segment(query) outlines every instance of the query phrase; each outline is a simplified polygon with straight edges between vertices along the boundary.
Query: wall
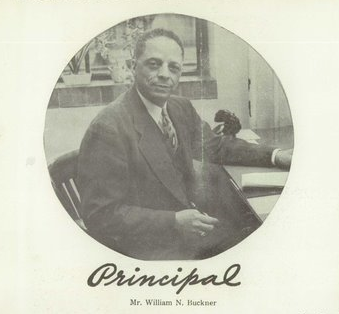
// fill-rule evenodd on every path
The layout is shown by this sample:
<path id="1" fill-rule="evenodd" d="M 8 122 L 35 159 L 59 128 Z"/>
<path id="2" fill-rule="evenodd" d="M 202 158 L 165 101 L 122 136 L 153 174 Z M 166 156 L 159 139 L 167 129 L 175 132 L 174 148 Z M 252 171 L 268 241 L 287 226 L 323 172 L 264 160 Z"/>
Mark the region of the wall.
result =
<path id="1" fill-rule="evenodd" d="M 273 128 L 287 126 L 291 126 L 292 122 L 286 97 L 279 81 L 274 72 L 264 59 L 247 44 L 234 34 L 216 25 L 211 23 L 208 30 L 209 40 L 211 75 L 217 80 L 218 88 L 218 101 L 204 101 L 205 105 L 210 107 L 210 109 L 203 109 L 198 106 L 198 110 L 207 116 L 207 120 L 211 118 L 210 110 L 215 112 L 219 109 L 227 109 L 235 113 L 239 118 L 244 128 Z M 250 80 L 250 90 L 249 87 L 249 78 Z"/>
<path id="2" fill-rule="evenodd" d="M 209 45 L 210 57 L 211 75 L 216 78 L 218 85 L 218 107 L 227 109 L 235 113 L 241 121 L 244 127 L 249 127 L 249 118 L 246 110 L 248 101 L 248 92 L 247 88 L 248 76 L 248 45 L 229 32 L 222 28 L 211 23 L 209 26 Z"/>

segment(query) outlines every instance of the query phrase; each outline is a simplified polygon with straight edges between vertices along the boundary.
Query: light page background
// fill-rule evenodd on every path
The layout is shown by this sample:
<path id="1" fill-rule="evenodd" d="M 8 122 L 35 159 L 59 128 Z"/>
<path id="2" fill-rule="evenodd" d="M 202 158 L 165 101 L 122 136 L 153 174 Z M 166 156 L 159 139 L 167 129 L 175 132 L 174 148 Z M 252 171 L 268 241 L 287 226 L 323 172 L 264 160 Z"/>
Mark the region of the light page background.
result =
<path id="1" fill-rule="evenodd" d="M 220 1 L 174 0 L 140 1 L 104 0 L 98 1 L 84 0 L 0 1 L 0 99 L 1 113 L 0 117 L 1 217 L 1 307 L 3 313 L 156 313 L 260 313 L 333 314 L 339 312 L 339 252 L 338 245 L 339 199 L 337 181 L 339 170 L 338 162 L 339 114 L 338 98 L 339 48 L 339 4 L 334 1 Z M 44 120 L 48 102 L 55 83 L 63 68 L 78 49 L 97 34 L 122 21 L 140 15 L 165 12 L 186 14 L 209 20 L 233 32 L 255 48 L 274 69 L 286 92 L 294 122 L 295 144 L 292 168 L 284 191 L 275 208 L 261 228 L 237 246 L 212 259 L 190 262 L 144 262 L 125 257 L 101 245 L 87 235 L 68 217 L 55 195 L 50 183 L 43 147 Z M 85 282 L 94 269 L 107 262 L 116 263 L 120 269 L 132 274 L 137 265 L 144 273 L 157 275 L 174 274 L 180 265 L 187 273 L 197 266 L 200 276 L 215 274 L 222 276 L 227 267 L 234 263 L 240 263 L 242 268 L 237 278 L 243 283 L 237 287 L 189 286 L 177 297 L 173 287 L 119 287 L 113 286 L 90 288 Z M 174 300 L 178 298 L 216 300 L 217 307 L 130 307 L 131 298 L 143 300 L 147 298 Z"/>

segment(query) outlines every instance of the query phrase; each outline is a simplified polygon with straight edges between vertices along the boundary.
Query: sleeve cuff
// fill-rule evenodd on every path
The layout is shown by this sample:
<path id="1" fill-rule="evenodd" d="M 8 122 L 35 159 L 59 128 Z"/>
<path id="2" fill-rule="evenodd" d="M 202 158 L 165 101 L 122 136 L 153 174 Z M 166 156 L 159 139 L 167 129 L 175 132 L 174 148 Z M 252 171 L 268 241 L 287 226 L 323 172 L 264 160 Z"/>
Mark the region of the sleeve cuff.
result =
<path id="1" fill-rule="evenodd" d="M 271 158 L 271 162 L 273 166 L 276 166 L 275 159 L 278 152 L 282 150 L 279 148 L 276 149 L 274 149 L 274 151 L 272 153 Z"/>

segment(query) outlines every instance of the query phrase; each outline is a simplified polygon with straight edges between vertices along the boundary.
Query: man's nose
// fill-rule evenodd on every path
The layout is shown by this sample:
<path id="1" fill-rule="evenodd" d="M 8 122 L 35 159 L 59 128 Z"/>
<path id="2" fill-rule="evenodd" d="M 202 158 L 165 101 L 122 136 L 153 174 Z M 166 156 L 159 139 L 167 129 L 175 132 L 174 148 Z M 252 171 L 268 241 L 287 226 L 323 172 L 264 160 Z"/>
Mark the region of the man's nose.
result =
<path id="1" fill-rule="evenodd" d="M 165 63 L 164 62 L 160 68 L 159 68 L 158 72 L 158 76 L 163 78 L 167 78 L 166 79 L 170 77 L 170 72 L 168 66 L 169 65 Z"/>

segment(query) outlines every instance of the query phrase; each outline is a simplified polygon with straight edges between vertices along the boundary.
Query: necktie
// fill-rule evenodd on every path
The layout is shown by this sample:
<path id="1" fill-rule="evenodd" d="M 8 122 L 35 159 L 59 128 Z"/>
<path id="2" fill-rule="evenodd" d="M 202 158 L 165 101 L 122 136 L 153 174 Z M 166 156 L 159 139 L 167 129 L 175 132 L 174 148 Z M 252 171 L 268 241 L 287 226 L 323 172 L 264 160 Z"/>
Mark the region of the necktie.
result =
<path id="1" fill-rule="evenodd" d="M 161 114 L 162 118 L 160 124 L 162 130 L 171 147 L 174 151 L 174 152 L 177 150 L 178 146 L 178 141 L 176 133 L 173 125 L 171 120 L 170 119 L 168 114 L 166 108 L 162 108 L 162 110 Z"/>

